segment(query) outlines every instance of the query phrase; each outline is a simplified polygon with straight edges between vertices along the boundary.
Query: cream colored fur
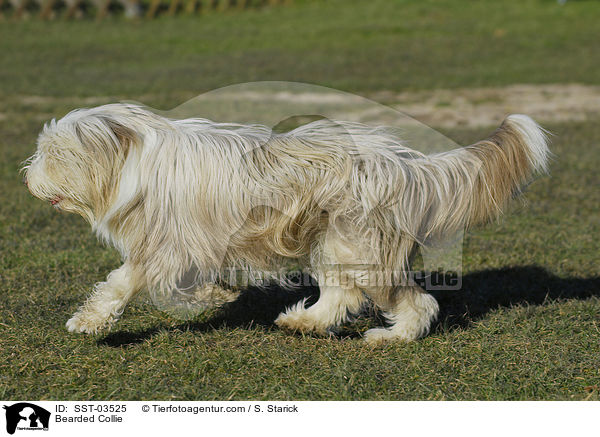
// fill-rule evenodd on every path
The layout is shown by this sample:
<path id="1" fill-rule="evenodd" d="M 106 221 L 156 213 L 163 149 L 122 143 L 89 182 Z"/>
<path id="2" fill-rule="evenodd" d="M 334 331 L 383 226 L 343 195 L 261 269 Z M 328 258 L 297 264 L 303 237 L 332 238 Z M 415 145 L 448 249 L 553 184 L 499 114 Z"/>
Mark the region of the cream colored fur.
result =
<path id="1" fill-rule="evenodd" d="M 434 298 L 406 279 L 416 247 L 446 238 L 470 226 L 494 219 L 536 172 L 546 171 L 548 152 L 544 131 L 527 116 L 511 115 L 491 137 L 472 146 L 428 156 L 408 148 L 386 129 L 345 122 L 317 121 L 283 134 L 275 134 L 265 126 L 215 123 L 204 119 L 171 120 L 134 105 L 116 104 L 75 111 L 45 126 L 38 140 L 38 150 L 25 166 L 29 190 L 37 197 L 54 203 L 56 208 L 80 214 L 88 220 L 99 237 L 119 250 L 125 265 L 110 274 L 106 282 L 97 284 L 91 297 L 67 323 L 69 331 L 95 332 L 116 322 L 128 301 L 141 290 L 148 290 L 156 301 L 191 302 L 203 309 L 233 300 L 237 292 L 224 289 L 231 268 L 270 272 L 293 262 L 310 268 L 320 285 L 321 294 L 317 303 L 307 309 L 302 301 L 279 316 L 275 323 L 288 329 L 326 334 L 370 300 L 385 313 L 392 326 L 368 331 L 365 338 L 373 342 L 391 339 L 412 340 L 426 334 L 439 309 Z M 341 275 L 353 279 L 349 285 L 342 284 Z"/>

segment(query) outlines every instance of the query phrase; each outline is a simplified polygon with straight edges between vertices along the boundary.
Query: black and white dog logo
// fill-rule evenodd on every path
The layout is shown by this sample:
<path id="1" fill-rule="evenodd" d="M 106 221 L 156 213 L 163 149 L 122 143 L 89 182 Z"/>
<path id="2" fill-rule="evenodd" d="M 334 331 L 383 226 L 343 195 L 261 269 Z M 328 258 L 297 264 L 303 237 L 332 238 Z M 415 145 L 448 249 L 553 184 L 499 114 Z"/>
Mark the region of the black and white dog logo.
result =
<path id="1" fill-rule="evenodd" d="M 9 434 L 14 434 L 17 429 L 22 430 L 48 430 L 50 418 L 50 412 L 34 404 L 24 402 L 2 407 L 6 410 L 6 429 Z"/>

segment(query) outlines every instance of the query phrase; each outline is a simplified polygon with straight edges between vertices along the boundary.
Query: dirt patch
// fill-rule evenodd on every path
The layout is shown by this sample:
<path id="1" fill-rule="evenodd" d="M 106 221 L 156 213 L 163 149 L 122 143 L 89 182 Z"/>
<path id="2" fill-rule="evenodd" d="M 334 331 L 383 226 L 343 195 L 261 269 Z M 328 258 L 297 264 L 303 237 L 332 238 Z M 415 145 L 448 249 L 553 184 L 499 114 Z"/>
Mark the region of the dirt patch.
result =
<path id="1" fill-rule="evenodd" d="M 514 85 L 503 87 L 416 91 L 397 93 L 385 91 L 373 94 L 368 97 L 377 102 L 381 102 L 427 125 L 444 128 L 493 126 L 499 124 L 506 115 L 513 113 L 525 113 L 543 124 L 600 119 L 600 86 L 593 86 L 577 84 L 553 84 L 549 85 Z M 244 100 L 252 105 L 259 104 L 267 106 L 271 103 L 294 105 L 296 109 L 305 106 L 327 114 L 328 108 L 335 108 L 336 119 L 376 124 L 393 124 L 398 114 L 382 106 L 353 100 L 345 93 L 296 92 L 278 92 L 236 91 L 230 93 L 218 93 L 206 101 Z M 35 119 L 45 120 L 52 117 L 48 105 L 67 105 L 73 108 L 81 106 L 92 106 L 121 100 L 115 97 L 60 98 L 33 95 L 29 96 L 14 96 L 11 100 L 18 104 L 27 106 L 27 110 L 33 112 Z M 145 95 L 134 98 L 139 102 L 152 101 L 152 96 Z M 226 119 L 232 108 L 223 105 L 223 114 L 218 114 Z M 210 110 L 205 114 L 201 109 L 196 116 L 213 116 Z M 11 118 L 7 111 L 0 114 L 0 120 Z"/>
<path id="2" fill-rule="evenodd" d="M 600 118 L 600 87 L 575 84 L 557 84 L 555 85 L 515 85 L 498 88 L 479 88 L 448 90 L 437 90 L 417 92 L 407 92 L 398 94 L 382 93 L 374 96 L 375 100 L 389 102 L 394 108 L 411 116 L 428 125 L 451 128 L 459 126 L 472 127 L 498 125 L 506 115 L 513 113 L 524 113 L 543 123 L 581 121 Z"/>

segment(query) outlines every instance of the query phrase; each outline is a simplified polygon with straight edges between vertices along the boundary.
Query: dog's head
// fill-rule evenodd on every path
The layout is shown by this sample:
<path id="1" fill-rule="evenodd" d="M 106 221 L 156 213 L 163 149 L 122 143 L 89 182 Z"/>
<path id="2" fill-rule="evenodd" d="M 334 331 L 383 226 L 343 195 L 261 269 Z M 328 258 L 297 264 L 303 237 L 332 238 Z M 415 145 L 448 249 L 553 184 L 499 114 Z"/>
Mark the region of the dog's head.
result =
<path id="1" fill-rule="evenodd" d="M 25 184 L 34 196 L 51 203 L 55 208 L 80 214 L 91 223 L 108 208 L 118 185 L 120 171 L 132 147 L 140 143 L 141 133 L 136 130 L 136 122 L 146 111 L 132 105 L 114 104 L 91 109 L 82 109 L 74 111 L 57 121 L 53 120 L 44 127 L 38 138 L 36 153 L 27 160 L 23 169 L 25 173 Z"/>

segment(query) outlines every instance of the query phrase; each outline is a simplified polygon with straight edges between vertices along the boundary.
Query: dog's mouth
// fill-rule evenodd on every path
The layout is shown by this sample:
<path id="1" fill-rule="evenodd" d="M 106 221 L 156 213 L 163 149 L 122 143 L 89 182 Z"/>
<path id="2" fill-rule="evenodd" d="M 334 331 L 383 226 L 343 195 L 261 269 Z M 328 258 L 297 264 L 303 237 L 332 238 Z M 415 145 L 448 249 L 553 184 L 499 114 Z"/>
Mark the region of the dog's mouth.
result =
<path id="1" fill-rule="evenodd" d="M 51 205 L 55 206 L 55 207 L 64 199 L 60 196 L 56 196 L 50 200 Z"/>

